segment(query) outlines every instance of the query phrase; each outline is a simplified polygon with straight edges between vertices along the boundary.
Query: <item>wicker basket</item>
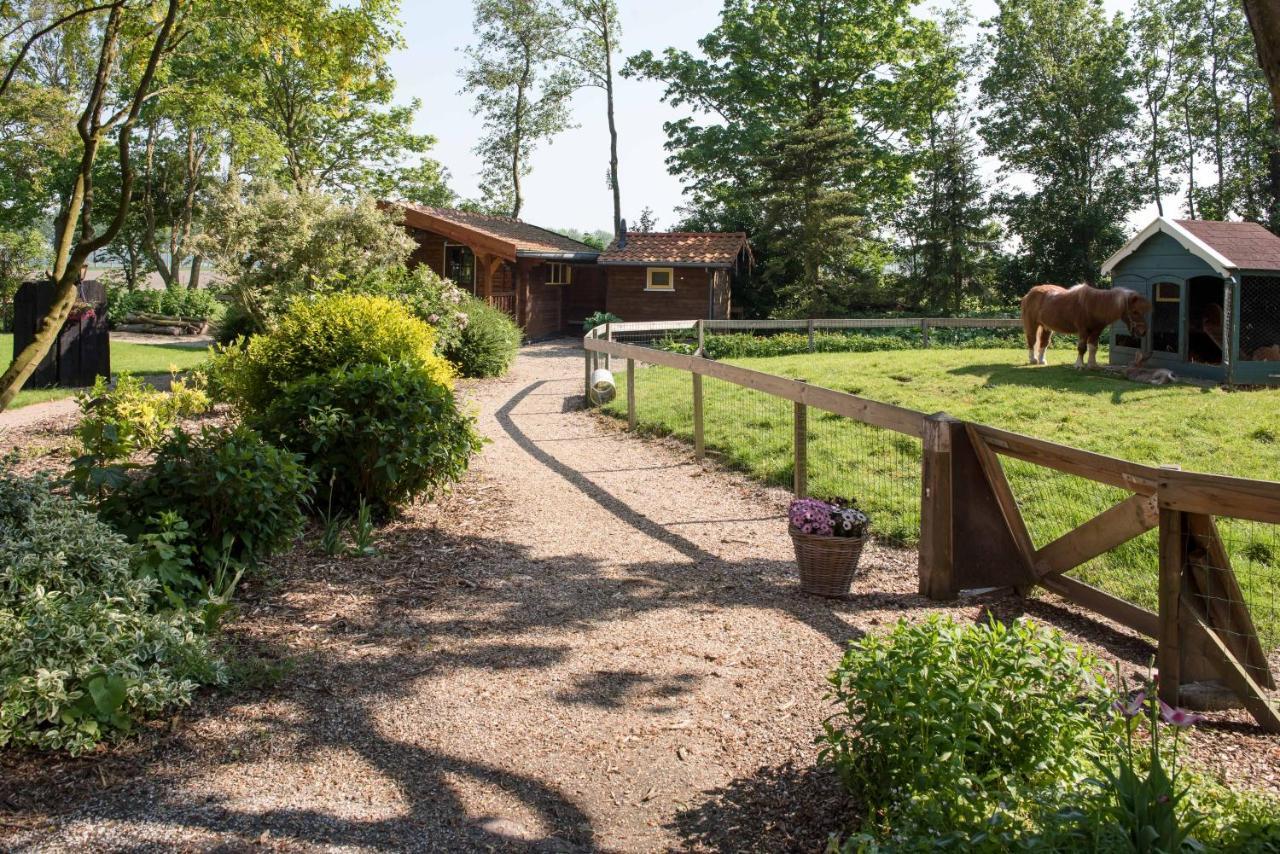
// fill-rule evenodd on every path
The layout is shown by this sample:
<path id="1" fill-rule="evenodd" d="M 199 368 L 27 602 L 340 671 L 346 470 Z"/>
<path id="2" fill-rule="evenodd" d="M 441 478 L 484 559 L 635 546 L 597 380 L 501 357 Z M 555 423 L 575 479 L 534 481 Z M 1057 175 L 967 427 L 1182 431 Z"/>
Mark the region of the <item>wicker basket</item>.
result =
<path id="1" fill-rule="evenodd" d="M 793 526 L 789 526 L 789 532 L 793 541 L 800 576 L 801 588 L 804 592 L 827 597 L 842 597 L 847 595 L 856 572 L 864 544 L 864 538 L 806 535 Z"/>

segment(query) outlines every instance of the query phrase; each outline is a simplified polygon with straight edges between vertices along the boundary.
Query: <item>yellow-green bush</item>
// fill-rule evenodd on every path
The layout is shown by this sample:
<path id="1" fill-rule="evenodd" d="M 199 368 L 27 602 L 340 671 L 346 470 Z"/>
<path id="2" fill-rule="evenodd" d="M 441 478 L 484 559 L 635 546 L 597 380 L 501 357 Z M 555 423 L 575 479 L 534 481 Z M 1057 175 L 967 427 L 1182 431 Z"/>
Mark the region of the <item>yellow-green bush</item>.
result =
<path id="1" fill-rule="evenodd" d="M 115 387 L 110 387 L 105 377 L 98 377 L 93 387 L 78 397 L 82 417 L 76 431 L 86 454 L 108 460 L 124 458 L 139 450 L 153 448 L 177 425 L 180 418 L 193 416 L 208 410 L 210 403 L 199 376 L 192 381 L 179 380 L 175 375 L 172 379 L 170 391 L 161 391 L 142 378 L 123 371 L 117 376 Z"/>
<path id="2" fill-rule="evenodd" d="M 310 300 L 296 300 L 271 331 L 217 352 L 210 374 L 219 395 L 250 412 L 263 412 L 290 382 L 345 366 L 405 362 L 421 366 L 432 379 L 449 387 L 452 383 L 454 371 L 446 360 L 435 353 L 435 331 L 413 315 L 406 307 L 388 298 L 356 294 L 337 294 Z"/>

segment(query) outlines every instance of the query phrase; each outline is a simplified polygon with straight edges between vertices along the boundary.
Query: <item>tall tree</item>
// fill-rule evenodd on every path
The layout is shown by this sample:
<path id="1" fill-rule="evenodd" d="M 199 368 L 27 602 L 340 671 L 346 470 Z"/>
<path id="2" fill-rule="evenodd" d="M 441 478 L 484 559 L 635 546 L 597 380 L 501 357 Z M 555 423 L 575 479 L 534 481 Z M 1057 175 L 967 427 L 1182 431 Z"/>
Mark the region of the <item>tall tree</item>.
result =
<path id="1" fill-rule="evenodd" d="M 0 379 L 0 410 L 6 408 L 52 346 L 75 301 L 81 268 L 94 252 L 110 244 L 125 222 L 132 195 L 134 171 L 131 155 L 131 134 L 145 101 L 152 96 L 157 73 L 172 47 L 185 3 L 181 0 L 132 4 L 119 0 L 97 14 L 90 38 L 98 60 L 77 123 L 80 153 L 71 192 L 56 216 L 52 275 L 55 286 L 54 300 L 38 324 L 34 339 L 17 354 Z M 95 226 L 96 202 L 94 192 L 95 163 L 100 150 L 110 134 L 117 134 L 116 148 L 121 178 L 120 193 L 106 205 L 107 223 L 99 231 Z"/>
<path id="2" fill-rule="evenodd" d="M 1178 63 L 1178 44 L 1169 13 L 1168 0 L 1139 0 L 1133 20 L 1134 38 L 1133 42 L 1135 75 L 1140 88 L 1140 103 L 1143 114 L 1144 160 L 1147 183 L 1144 197 L 1155 204 L 1159 215 L 1165 215 L 1164 197 L 1171 189 L 1166 167 L 1174 158 L 1173 101 Z"/>
<path id="3" fill-rule="evenodd" d="M 915 77 L 934 25 L 913 17 L 908 0 L 737 0 L 725 4 L 719 25 L 699 42 L 702 56 L 669 48 L 660 58 L 646 51 L 630 59 L 626 72 L 665 82 L 664 100 L 695 115 L 667 124 L 670 170 L 684 180 L 690 225 L 749 231 L 758 264 L 743 296 L 751 311 L 774 312 L 782 302 L 791 313 L 841 311 L 875 298 L 885 255 L 877 226 L 906 193 L 911 165 L 905 141 L 920 134 L 926 115 Z"/>
<path id="4" fill-rule="evenodd" d="M 1276 0 L 1244 0 L 1244 6 L 1254 39 L 1257 61 L 1268 83 L 1271 102 L 1271 116 L 1269 144 L 1267 153 L 1268 163 L 1268 182 L 1271 198 L 1270 229 L 1280 235 L 1280 2 Z"/>
<path id="5" fill-rule="evenodd" d="M 1040 280 L 1096 282 L 1101 262 L 1123 242 L 1125 216 L 1136 207 L 1139 194 L 1127 154 L 1133 147 L 1132 125 L 1137 109 L 1129 94 L 1131 81 L 1126 23 L 1119 15 L 1108 20 L 1100 0 L 998 0 L 999 15 L 987 25 L 994 61 L 981 83 L 981 104 L 987 109 L 979 130 L 991 153 L 1000 157 L 1006 167 L 1029 176 L 1031 189 L 1007 189 L 1000 197 L 1010 228 L 1020 241 L 1028 272 Z"/>
<path id="6" fill-rule="evenodd" d="M 619 50 L 620 24 L 615 0 L 563 0 L 564 27 L 571 36 L 566 48 L 559 51 L 560 60 L 586 85 L 601 89 L 605 95 L 607 125 L 610 139 L 608 183 L 613 199 L 613 224 L 616 237 L 621 231 L 621 198 L 618 153 L 618 134 L 615 116 L 614 85 L 615 81 L 614 56 Z"/>
<path id="7" fill-rule="evenodd" d="M 476 43 L 466 49 L 469 65 L 463 70 L 464 90 L 475 97 L 475 113 L 483 117 L 485 134 L 474 150 L 482 157 L 485 169 L 481 184 L 483 206 L 518 219 L 524 203 L 522 180 L 531 170 L 530 157 L 537 145 L 569 126 L 568 101 L 577 85 L 573 75 L 556 61 L 563 32 L 562 18 L 542 0 L 475 0 Z"/>

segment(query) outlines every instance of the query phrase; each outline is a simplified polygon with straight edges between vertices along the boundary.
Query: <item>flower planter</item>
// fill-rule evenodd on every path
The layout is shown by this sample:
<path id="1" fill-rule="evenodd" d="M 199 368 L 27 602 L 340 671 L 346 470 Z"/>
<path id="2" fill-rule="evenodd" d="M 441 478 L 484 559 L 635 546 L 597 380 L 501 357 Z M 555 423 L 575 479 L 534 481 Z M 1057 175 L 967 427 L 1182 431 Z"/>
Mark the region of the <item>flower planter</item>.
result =
<path id="1" fill-rule="evenodd" d="M 794 526 L 789 526 L 789 532 L 794 545 L 799 572 L 801 589 L 805 592 L 826 597 L 842 597 L 848 594 L 857 569 L 866 537 L 837 537 L 805 534 Z"/>

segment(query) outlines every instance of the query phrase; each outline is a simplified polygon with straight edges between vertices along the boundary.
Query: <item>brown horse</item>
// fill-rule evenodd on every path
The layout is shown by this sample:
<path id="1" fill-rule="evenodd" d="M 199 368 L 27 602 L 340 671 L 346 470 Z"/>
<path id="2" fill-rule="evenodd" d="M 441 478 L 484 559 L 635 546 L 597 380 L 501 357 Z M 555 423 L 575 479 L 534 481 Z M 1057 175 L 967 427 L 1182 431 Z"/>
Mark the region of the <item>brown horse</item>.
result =
<path id="1" fill-rule="evenodd" d="M 1046 365 L 1045 355 L 1054 332 L 1077 335 L 1079 339 L 1076 369 L 1084 368 L 1084 358 L 1087 348 L 1090 368 L 1096 368 L 1096 352 L 1100 335 L 1106 327 L 1118 320 L 1123 320 L 1133 335 L 1143 337 L 1147 330 L 1146 317 L 1152 309 L 1150 301 L 1134 291 L 1122 288 L 1102 290 L 1082 284 L 1069 288 L 1051 284 L 1041 284 L 1032 288 L 1021 301 L 1021 314 L 1027 341 L 1029 363 Z"/>

